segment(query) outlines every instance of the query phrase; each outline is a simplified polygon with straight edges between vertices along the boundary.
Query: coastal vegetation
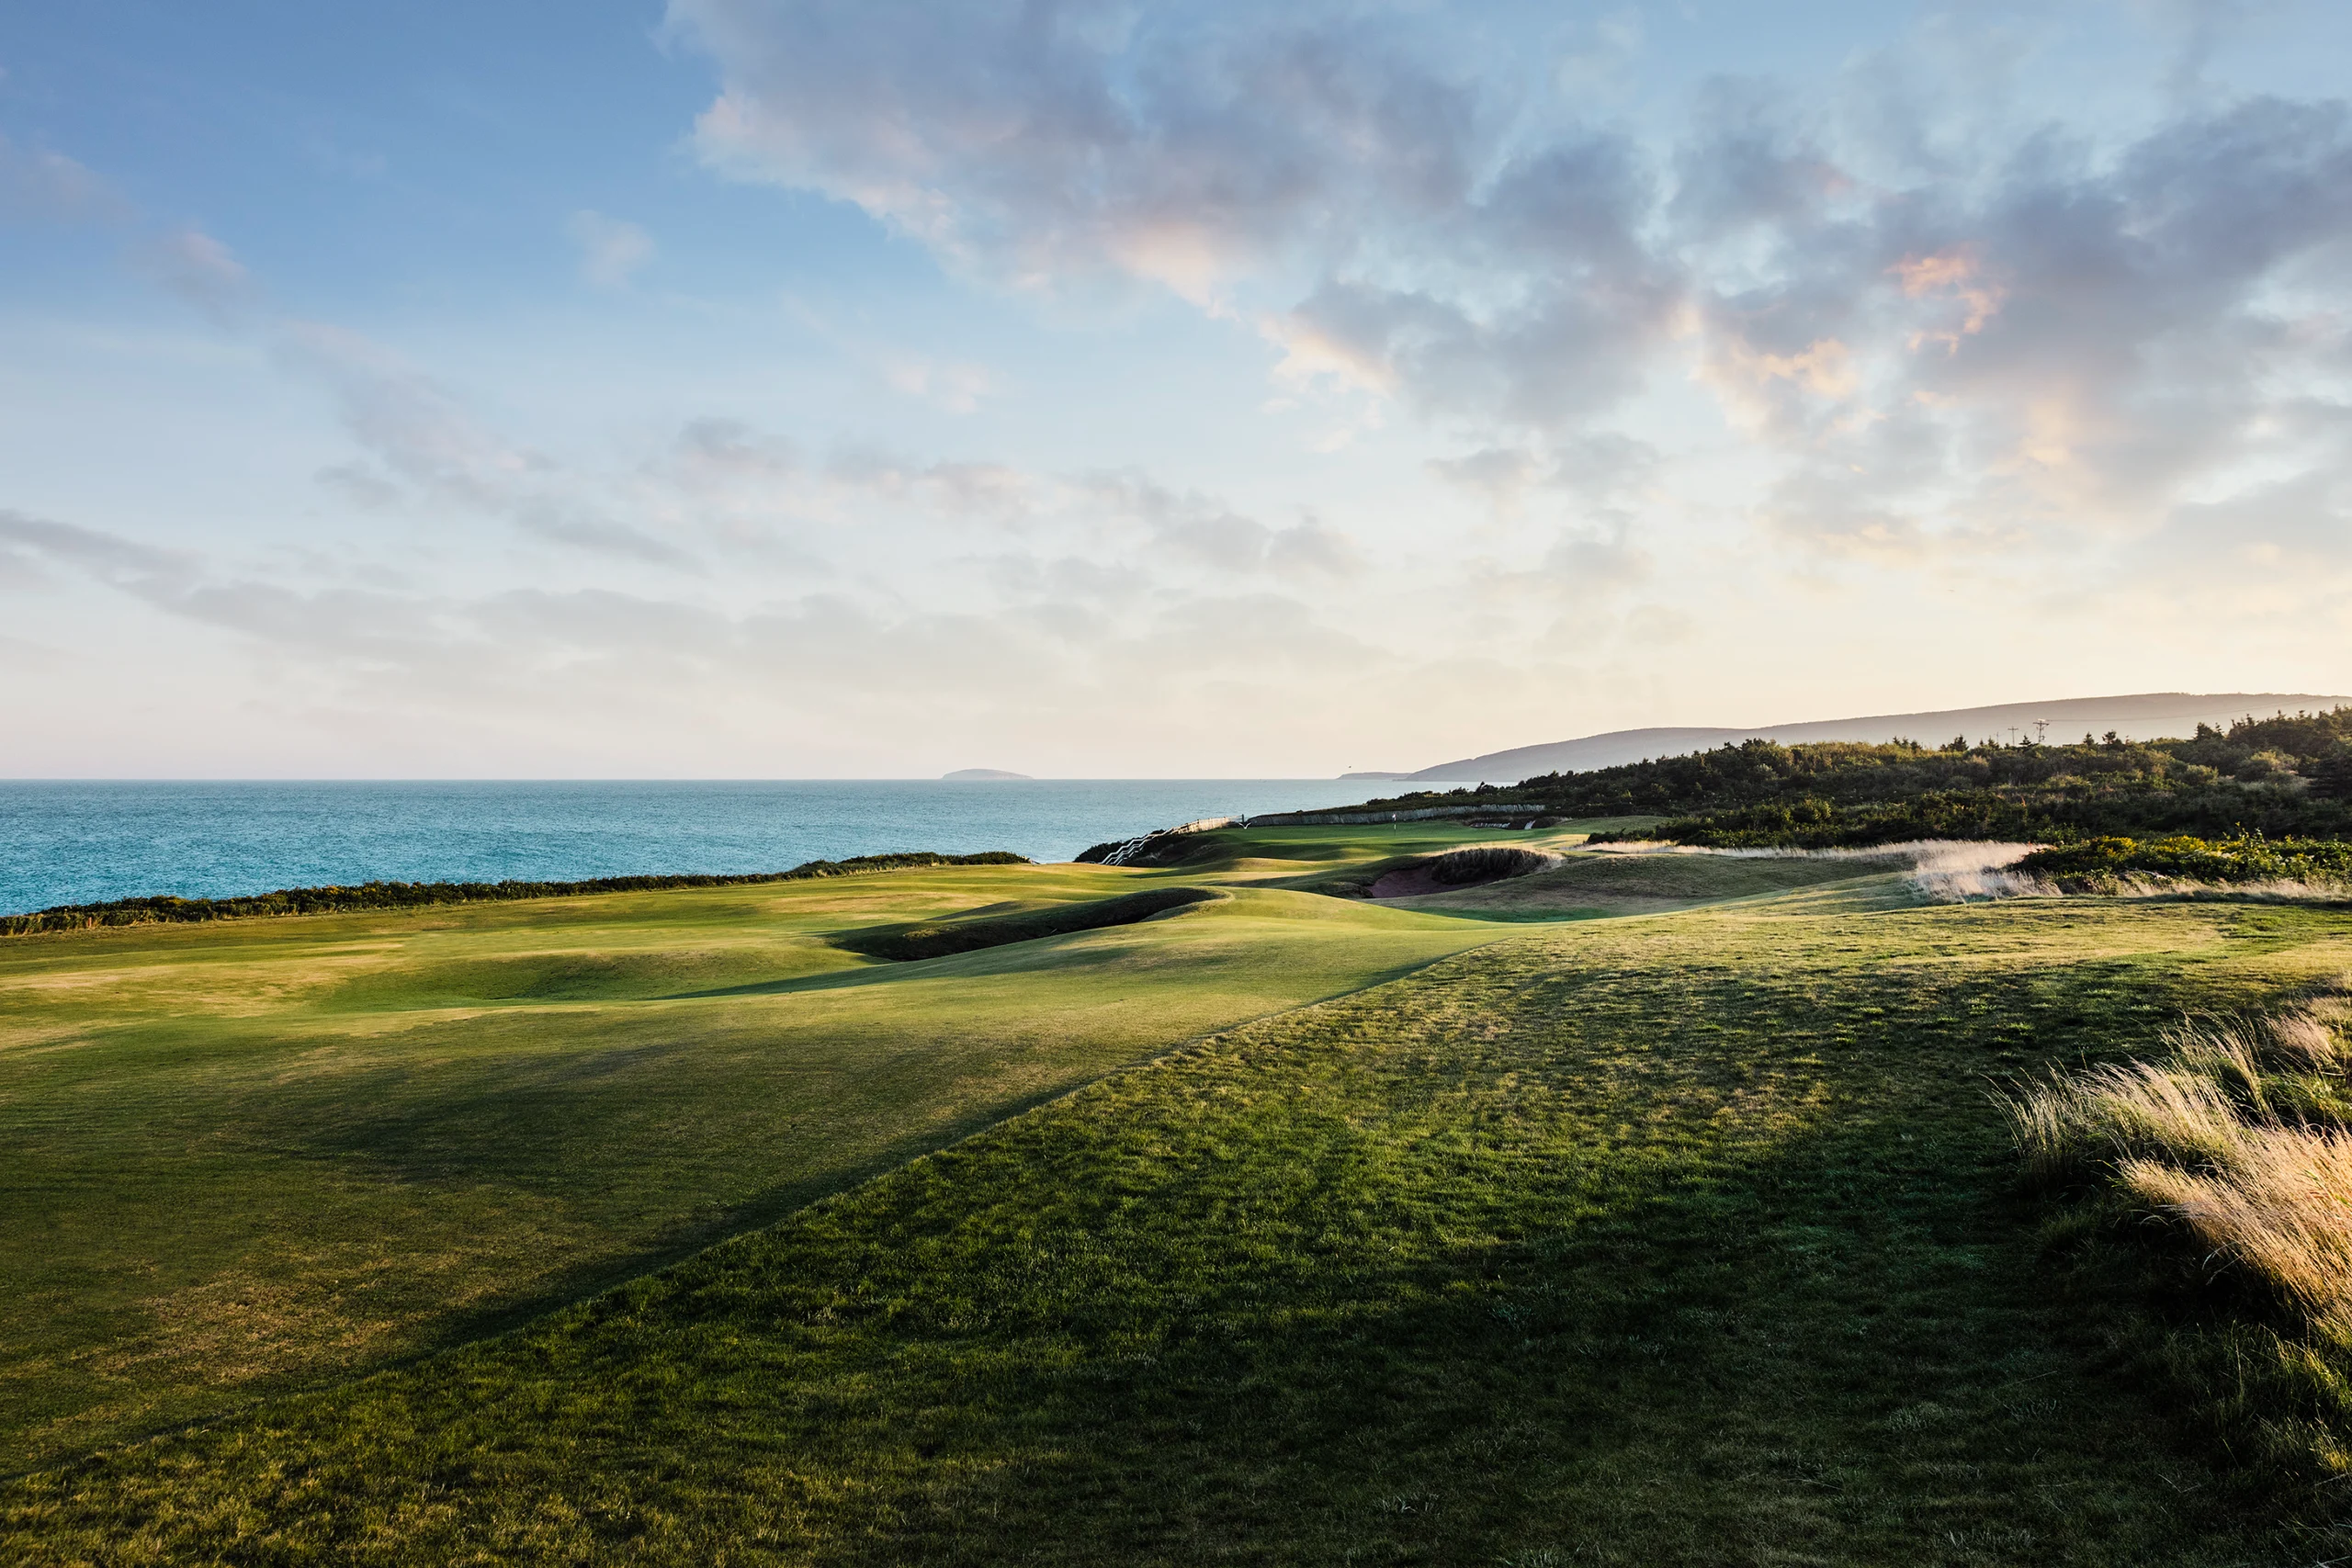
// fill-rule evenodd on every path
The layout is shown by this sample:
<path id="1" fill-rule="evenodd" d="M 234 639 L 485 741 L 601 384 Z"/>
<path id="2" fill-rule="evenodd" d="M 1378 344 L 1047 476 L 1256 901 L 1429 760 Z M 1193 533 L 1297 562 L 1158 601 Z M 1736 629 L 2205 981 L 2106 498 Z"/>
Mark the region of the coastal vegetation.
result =
<path id="1" fill-rule="evenodd" d="M 547 898 L 607 893 L 732 886 L 817 879 L 922 866 L 1028 863 L 1027 858 L 1005 851 L 959 855 L 910 852 L 811 861 L 787 871 L 768 874 L 632 875 L 570 882 L 508 880 L 492 883 L 415 883 L 374 881 L 359 885 L 283 889 L 256 895 L 214 898 L 148 896 L 96 903 L 58 906 L 27 914 L 0 915 L 0 936 L 132 924 L 198 921 L 413 908 L 447 904 Z"/>
<path id="2" fill-rule="evenodd" d="M 2154 841 L 2104 835 L 2041 849 L 2017 863 L 2019 873 L 2043 877 L 2071 892 L 2117 892 L 2141 888 L 2263 886 L 2352 895 L 2352 843 L 2338 840 L 2237 838 L 2216 841 L 2180 835 Z"/>
<path id="3" fill-rule="evenodd" d="M 1675 841 L 1718 847 L 1853 847 L 1935 839 L 2064 840 L 2099 835 L 2225 837 L 2245 833 L 2332 839 L 2352 833 L 2352 707 L 2322 714 L 2244 719 L 2224 731 L 2203 726 L 2188 739 L 2134 742 L 2110 735 L 2071 744 L 1984 741 L 1781 744 L 1759 740 L 1584 773 L 1544 775 L 1511 785 L 1417 794 L 1365 803 L 1363 811 L 1486 804 L 1583 818 L 1640 813 L 1661 820 L 1644 833 Z"/>

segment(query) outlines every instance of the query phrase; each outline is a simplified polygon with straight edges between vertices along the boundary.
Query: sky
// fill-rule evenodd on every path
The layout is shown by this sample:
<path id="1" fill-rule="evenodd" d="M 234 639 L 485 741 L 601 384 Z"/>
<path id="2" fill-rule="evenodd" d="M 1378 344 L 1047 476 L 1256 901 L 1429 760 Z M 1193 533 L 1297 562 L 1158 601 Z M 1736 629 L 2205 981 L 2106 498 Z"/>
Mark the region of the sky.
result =
<path id="1" fill-rule="evenodd" d="M 0 10 L 0 775 L 22 777 L 890 777 L 985 765 L 1056 777 L 1329 776 L 1645 725 L 1747 725 L 2137 691 L 2352 691 L 2352 6 L 2312 0 L 1606 5 L 821 0 L 413 0 L 398 6 L 91 1 Z"/>

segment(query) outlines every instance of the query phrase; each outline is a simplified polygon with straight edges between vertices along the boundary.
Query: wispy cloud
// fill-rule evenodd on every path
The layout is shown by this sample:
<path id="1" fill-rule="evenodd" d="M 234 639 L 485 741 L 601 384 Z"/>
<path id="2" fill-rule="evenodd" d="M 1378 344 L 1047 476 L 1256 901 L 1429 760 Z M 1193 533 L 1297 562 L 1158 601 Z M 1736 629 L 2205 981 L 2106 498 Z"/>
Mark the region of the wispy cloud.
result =
<path id="1" fill-rule="evenodd" d="M 651 235 L 639 225 L 587 209 L 573 212 L 566 222 L 566 233 L 579 250 L 582 276 L 589 283 L 606 289 L 625 287 L 654 256 L 656 246 Z"/>
<path id="2" fill-rule="evenodd" d="M 108 184 L 78 161 L 51 149 L 23 146 L 0 135 L 0 221 L 78 222 L 118 220 L 128 216 L 129 206 Z"/>

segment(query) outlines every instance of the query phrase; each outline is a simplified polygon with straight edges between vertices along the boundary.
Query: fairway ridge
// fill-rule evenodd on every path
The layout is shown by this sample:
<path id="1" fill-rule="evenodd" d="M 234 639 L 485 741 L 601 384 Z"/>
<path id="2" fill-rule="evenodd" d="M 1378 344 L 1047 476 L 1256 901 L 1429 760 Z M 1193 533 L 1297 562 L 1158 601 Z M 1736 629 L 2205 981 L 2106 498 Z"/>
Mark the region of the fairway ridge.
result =
<path id="1" fill-rule="evenodd" d="M 1208 888 L 1170 886 L 1098 900 L 1059 904 L 1006 913 L 992 906 L 955 919 L 882 926 L 846 933 L 832 940 L 845 950 L 900 962 L 943 957 L 1019 942 L 1134 923 L 1226 896 Z"/>
<path id="2" fill-rule="evenodd" d="M 2157 1379 L 2115 1359 L 2042 1278 L 1988 1078 L 2126 1051 L 2177 1010 L 2263 1006 L 2352 960 L 2352 922 L 2324 910 L 2079 900 L 1933 908 L 1888 906 L 1876 874 L 1772 900 L 1650 919 L 1523 928 L 1372 989 L 1280 1011 L 1091 1083 L 669 1268 L 497 1338 L 8 1483 L 0 1495 L 8 1550 L 25 1561 L 1052 1562 L 1248 1561 L 2213 1564 L 2289 1561 L 2290 1541 L 2259 1534 Z M 899 974 L 1051 958 L 1095 943 L 1199 942 L 1230 920 L 1307 929 L 1436 917 L 1242 887 L 1187 916 L 899 966 Z"/>

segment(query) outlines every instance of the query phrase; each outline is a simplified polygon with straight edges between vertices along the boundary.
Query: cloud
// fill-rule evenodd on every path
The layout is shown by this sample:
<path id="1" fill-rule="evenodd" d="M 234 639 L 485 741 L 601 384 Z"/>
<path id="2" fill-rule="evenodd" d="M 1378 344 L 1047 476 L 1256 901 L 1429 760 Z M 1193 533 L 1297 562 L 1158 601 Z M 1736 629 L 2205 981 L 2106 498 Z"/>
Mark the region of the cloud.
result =
<path id="1" fill-rule="evenodd" d="M 1632 540 L 1623 529 L 1602 531 L 1581 529 L 1563 532 L 1545 557 L 1544 569 L 1584 594 L 1599 594 L 1629 589 L 1651 578 L 1657 562 L 1651 553 Z"/>
<path id="2" fill-rule="evenodd" d="M 396 490 L 384 476 L 410 486 L 429 500 L 497 516 L 542 539 L 668 567 L 694 569 L 696 559 L 679 545 L 611 515 L 600 502 L 575 494 L 577 484 L 550 459 L 503 440 L 469 414 L 453 395 L 381 345 L 356 333 L 326 323 L 288 320 L 278 325 L 277 352 L 281 360 L 333 391 L 345 428 L 381 467 L 382 473 L 346 466 L 330 468 L 321 479 L 371 505 L 382 505 Z"/>
<path id="3" fill-rule="evenodd" d="M 254 301 L 253 276 L 224 243 L 193 226 L 185 226 L 153 239 L 143 246 L 142 256 L 148 271 L 163 287 L 215 320 L 231 322 Z"/>
<path id="4" fill-rule="evenodd" d="M 436 760 L 447 750 L 434 735 L 502 734 L 501 746 L 552 744 L 615 760 L 661 735 L 707 748 L 715 737 L 737 737 L 768 755 L 849 754 L 883 735 L 1047 738 L 1084 722 L 1183 750 L 1268 699 L 1267 679 L 1371 681 L 1385 658 L 1304 602 L 1278 592 L 1176 592 L 1085 561 L 1014 567 L 1030 596 L 1023 604 L 892 604 L 839 590 L 788 596 L 739 608 L 639 589 L 514 587 L 464 593 L 281 575 L 154 547 L 98 530 L 0 513 L 0 562 L 20 554 L 119 588 L 179 623 L 220 633 L 255 666 L 296 673 L 318 713 L 371 714 L 370 729 L 404 751 L 422 742 Z M 219 672 L 221 646 L 174 634 L 186 657 Z M 1086 600 L 1117 598 L 1118 613 L 1100 614 Z M 246 708 L 257 700 L 252 681 L 241 681 Z M 1131 721 L 1104 704 L 1131 705 Z"/>
<path id="5" fill-rule="evenodd" d="M 757 432 L 743 422 L 707 415 L 685 423 L 673 444 L 672 469 L 681 483 L 692 490 L 706 491 L 746 484 L 769 488 L 788 480 L 800 472 L 804 464 L 797 446 L 787 439 Z"/>
<path id="6" fill-rule="evenodd" d="M 86 166 L 63 154 L 48 149 L 22 147 L 0 135 L 0 221 L 74 223 L 118 220 L 127 215 L 127 205 L 108 185 Z"/>
<path id="7" fill-rule="evenodd" d="M 1456 457 L 1430 459 L 1429 470 L 1446 482 L 1477 497 L 1500 514 L 1515 514 L 1544 495 L 1589 510 L 1621 512 L 1635 489 L 1655 480 L 1663 457 L 1653 446 L 1614 431 L 1594 431 L 1553 440 L 1533 447 L 1486 446 Z"/>
<path id="8" fill-rule="evenodd" d="M 2290 479 L 2249 486 L 2225 498 L 2177 506 L 2134 552 L 2142 570 L 2196 581 L 2224 579 L 2256 580 L 2288 574 L 2308 581 L 2314 577 L 2352 580 L 2352 562 L 2345 547 L 2352 538 L 2352 477 L 2338 471 L 2304 473 Z"/>
<path id="9" fill-rule="evenodd" d="M 41 559 L 79 570 L 96 580 L 159 603 L 181 593 L 193 576 L 194 557 L 132 541 L 104 532 L 33 516 L 17 511 L 0 509 L 0 546 L 19 559 Z"/>
<path id="10" fill-rule="evenodd" d="M 1271 23 L 1248 11 L 1136 11 L 1102 2 L 1038 6 L 999 0 L 904 17 L 840 0 L 781 7 L 752 0 L 673 0 L 670 24 L 717 62 L 723 88 L 698 123 L 696 143 L 707 163 L 745 177 L 824 191 L 932 245 L 959 264 L 1018 284 L 1052 285 L 1086 274 L 1114 273 L 1155 280 L 1196 301 L 1214 298 L 1227 279 L 1295 243 L 1318 238 L 1340 244 L 1366 209 L 1401 202 L 1438 212 L 1458 199 L 1474 176 L 1467 159 L 1479 98 L 1383 43 L 1378 27 L 1344 8 L 1299 7 Z"/>
<path id="11" fill-rule="evenodd" d="M 1719 78 L 1703 85 L 1691 124 L 1677 151 L 1675 188 L 1666 213 L 1686 239 L 1718 241 L 1765 227 L 1782 227 L 1815 220 L 1856 183 L 1801 125 L 1784 92 L 1773 85 L 1752 80 Z"/>
<path id="12" fill-rule="evenodd" d="M 1427 466 L 1442 479 L 1482 497 L 1496 510 L 1508 513 L 1516 510 L 1532 487 L 1540 482 L 1542 468 L 1538 458 L 1530 452 L 1517 448 L 1487 446 L 1458 457 L 1431 459 Z"/>
<path id="13" fill-rule="evenodd" d="M 587 209 L 572 212 L 565 226 L 567 235 L 579 249 L 582 276 L 588 283 L 603 288 L 622 288 L 652 258 L 656 246 L 651 237 L 641 226 Z"/>
<path id="14" fill-rule="evenodd" d="M 1108 313 L 1190 368 L 1146 381 L 1127 421 L 1056 421 L 1065 378 L 1019 375 L 1041 340 L 994 333 L 987 366 L 922 322 L 866 331 L 854 311 L 805 311 L 841 396 L 776 431 L 723 402 L 572 430 L 538 422 L 523 378 L 492 393 L 345 326 L 295 319 L 204 229 L 159 233 L 141 264 L 329 400 L 350 450 L 305 457 L 345 534 L 250 566 L 17 516 L 0 533 L 0 578 L 82 576 L 258 646 L 345 695 L 449 715 L 637 713 L 649 728 L 856 739 L 978 724 L 1099 737 L 1097 757 L 1254 713 L 1283 740 L 1310 722 L 1476 727 L 1540 711 L 1562 728 L 1648 721 L 1796 678 L 1829 688 L 1949 677 L 1871 658 L 1872 643 L 1968 635 L 1984 682 L 2069 664 L 2111 679 L 2197 682 L 2189 665 L 2288 625 L 2341 625 L 2352 545 L 2352 109 L 2231 86 L 2230 6 L 2150 1 L 2147 37 L 2081 39 L 2123 24 L 1934 17 L 1808 65 L 1686 84 L 1683 26 L 1502 9 L 1478 17 L 1405 4 L 984 0 L 950 8 L 826 0 L 672 0 L 670 27 L 715 67 L 692 150 L 729 175 L 851 204 L 952 272 L 955 306 L 1049 315 L 1057 367 L 1102 365 L 1069 346 Z M 566 226 L 589 284 L 645 278 L 654 244 L 635 224 L 584 211 Z M 74 211 L 87 170 L 0 148 L 0 205 Z M 922 449 L 856 408 L 910 409 L 888 394 L 975 418 L 972 449 Z M 1243 411 L 1211 441 L 1182 425 L 1193 394 Z M 2088 59 L 2101 64 L 2098 95 L 2050 96 Z M 1193 390 L 1209 367 L 1241 363 L 1257 385 Z M 1125 361 L 1077 395 L 1128 395 Z M 2200 592 L 2238 607 L 2200 620 Z"/>
<path id="15" fill-rule="evenodd" d="M 1354 577 L 1365 569 L 1365 556 L 1355 539 L 1311 516 L 1283 528 L 1271 526 L 1199 491 L 1176 491 L 1136 471 L 1091 474 L 1071 485 L 1074 510 L 1140 531 L 1147 550 L 1164 566 L 1188 568 L 1222 577 L 1266 574 L 1287 579 Z"/>
<path id="16" fill-rule="evenodd" d="M 995 379 L 984 367 L 966 362 L 941 362 L 919 356 L 890 355 L 882 362 L 885 378 L 896 390 L 956 413 L 972 413 L 995 389 Z"/>
<path id="17" fill-rule="evenodd" d="M 1535 41 L 1499 23 L 1485 52 L 1412 8 L 979 4 L 907 28 L 850 5 L 674 0 L 671 25 L 711 55 L 721 78 L 696 143 L 715 167 L 852 201 L 956 265 L 1023 288 L 1075 286 L 1109 275 L 1157 281 L 1220 313 L 1245 298 L 1294 394 L 1400 405 L 1470 449 L 1437 469 L 1507 513 L 1659 388 L 1696 385 L 1764 473 L 1753 521 L 1779 547 L 1924 561 L 1949 547 L 2142 529 L 2249 462 L 2337 462 L 2322 449 L 2281 450 L 2288 400 L 2342 401 L 2352 243 L 2352 148 L 2343 105 L 2177 91 L 2130 135 L 2021 110 L 2014 99 L 2035 35 L 1998 28 L 1964 41 L 1936 19 L 1816 80 L 1721 78 L 1703 83 L 1664 132 L 1598 126 L 1520 97 L 1510 67 Z M 2165 11 L 2177 83 L 2200 76 L 2239 7 L 2184 0 Z M 1598 62 L 1623 70 L 1642 48 L 1636 22 L 1564 33 L 1563 71 L 1588 86 Z M 1200 518 L 1184 525 L 1202 558 L 1245 556 L 1244 531 Z"/>
<path id="18" fill-rule="evenodd" d="M 838 447 L 827 459 L 823 475 L 837 491 L 862 497 L 910 502 L 945 516 L 965 521 L 982 521 L 1017 527 L 1031 520 L 1051 490 L 1051 483 L 1005 464 L 988 461 L 944 459 L 927 461 L 905 457 L 875 446 L 853 444 Z"/>
<path id="19" fill-rule="evenodd" d="M 190 224 L 149 238 L 135 252 L 140 265 L 154 281 L 228 330 L 266 345 L 278 364 L 330 391 L 346 429 L 367 453 L 367 460 L 328 464 L 314 475 L 321 486 L 369 511 L 389 509 L 409 495 L 498 517 L 537 538 L 651 564 L 695 570 L 699 563 L 680 545 L 620 518 L 577 477 L 544 457 L 506 441 L 466 412 L 458 397 L 378 342 L 334 323 L 298 319 L 269 310 L 260 284 L 224 242 Z"/>

